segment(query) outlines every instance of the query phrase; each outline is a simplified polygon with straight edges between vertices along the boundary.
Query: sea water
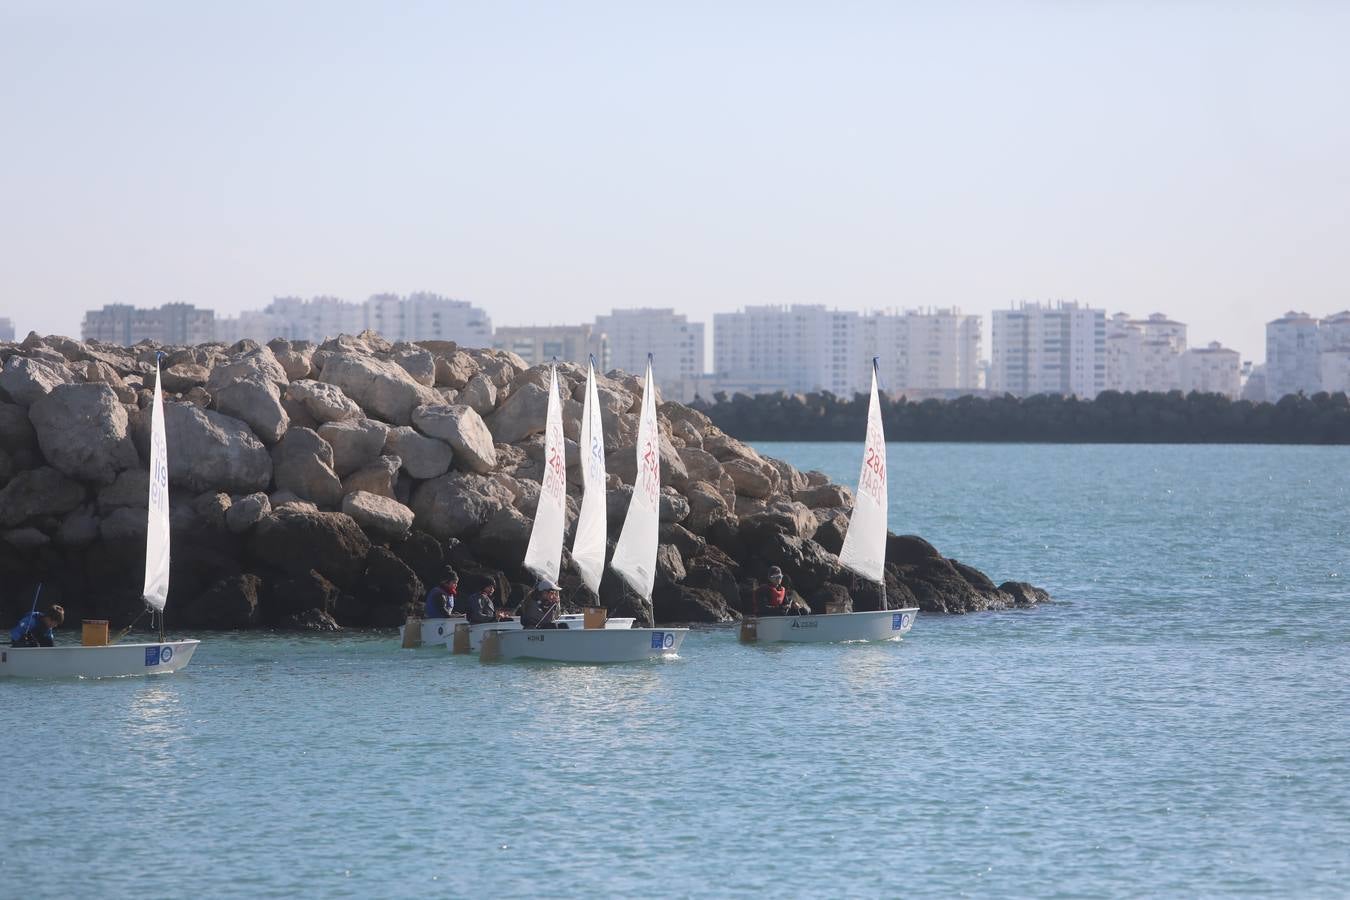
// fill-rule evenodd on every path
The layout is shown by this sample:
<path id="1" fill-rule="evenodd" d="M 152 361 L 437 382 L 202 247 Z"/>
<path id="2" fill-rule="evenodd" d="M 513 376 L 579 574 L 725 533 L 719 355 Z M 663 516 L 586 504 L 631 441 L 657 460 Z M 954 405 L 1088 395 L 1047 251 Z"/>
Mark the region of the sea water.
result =
<path id="1" fill-rule="evenodd" d="M 1350 538 L 1347 534 L 1349 447 L 890 445 L 891 524 L 1000 579 L 1028 580 L 1050 590 L 1056 601 L 1035 610 L 920 619 L 904 641 L 862 645 L 740 646 L 732 629 L 696 629 L 676 660 L 604 667 L 482 663 L 435 649 L 403 651 L 389 632 L 320 637 L 207 634 L 189 669 L 174 676 L 82 682 L 0 680 L 6 718 L 0 752 L 7 789 L 0 895 L 12 897 L 698 895 L 860 896 L 1345 895 L 1350 888 Z M 760 449 L 853 484 L 860 459 L 853 444 L 775 444 Z"/>

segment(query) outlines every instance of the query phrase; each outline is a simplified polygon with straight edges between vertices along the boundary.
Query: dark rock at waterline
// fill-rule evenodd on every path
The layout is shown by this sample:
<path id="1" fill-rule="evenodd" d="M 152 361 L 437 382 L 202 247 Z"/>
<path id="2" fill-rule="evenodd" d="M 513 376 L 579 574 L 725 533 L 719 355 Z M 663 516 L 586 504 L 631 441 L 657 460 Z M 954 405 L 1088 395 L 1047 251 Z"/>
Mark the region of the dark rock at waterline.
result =
<path id="1" fill-rule="evenodd" d="M 277 628 L 285 630 L 319 632 L 333 632 L 342 631 L 341 627 L 330 614 L 321 609 L 314 608 L 288 615 L 277 623 Z"/>
<path id="2" fill-rule="evenodd" d="M 256 575 L 242 574 L 222 578 L 205 591 L 186 602 L 178 604 L 173 612 L 175 625 L 180 628 L 233 629 L 249 628 L 256 624 L 262 578 Z"/>

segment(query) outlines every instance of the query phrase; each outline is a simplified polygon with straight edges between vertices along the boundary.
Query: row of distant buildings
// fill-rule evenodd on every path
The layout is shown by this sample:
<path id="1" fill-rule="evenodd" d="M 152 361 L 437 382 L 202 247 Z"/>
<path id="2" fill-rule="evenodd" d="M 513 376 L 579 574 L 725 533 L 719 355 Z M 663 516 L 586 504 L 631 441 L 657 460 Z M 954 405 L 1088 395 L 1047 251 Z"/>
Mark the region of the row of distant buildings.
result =
<path id="1" fill-rule="evenodd" d="M 533 365 L 553 358 L 580 363 L 593 354 L 601 367 L 641 371 L 649 352 L 654 355 L 656 376 L 665 396 L 685 400 L 717 393 L 809 392 L 823 389 L 845 397 L 868 388 L 872 358 L 877 357 L 882 387 L 914 397 L 949 397 L 975 393 L 1027 395 L 1046 393 L 1094 397 L 1103 391 L 1200 391 L 1261 400 L 1299 391 L 1350 390 L 1350 312 L 1319 320 L 1293 312 L 1267 325 L 1267 366 L 1244 365 L 1237 352 L 1217 344 L 1189 347 L 1186 325 L 1159 313 L 1136 319 L 1071 301 L 1019 303 L 992 314 L 992 348 L 987 361 L 982 354 L 983 318 L 950 307 L 863 312 L 812 305 L 753 305 L 713 316 L 712 366 L 705 359 L 705 326 L 669 309 L 616 309 L 583 325 L 495 327 L 485 310 L 467 302 L 430 293 L 378 294 L 361 303 L 332 297 L 277 298 L 265 308 L 224 317 L 182 302 L 147 310 L 116 303 L 85 314 L 82 337 L 128 345 L 147 338 L 169 344 L 280 338 L 321 342 L 337 334 L 374 330 L 390 340 L 451 340 L 463 345 L 511 350 Z"/>

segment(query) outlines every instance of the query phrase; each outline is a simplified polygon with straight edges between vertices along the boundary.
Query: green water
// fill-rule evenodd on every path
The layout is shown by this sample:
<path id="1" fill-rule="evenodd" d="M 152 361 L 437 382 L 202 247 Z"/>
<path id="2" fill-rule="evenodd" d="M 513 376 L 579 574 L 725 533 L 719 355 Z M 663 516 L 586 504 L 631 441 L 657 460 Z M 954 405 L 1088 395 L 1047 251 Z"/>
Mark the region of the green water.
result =
<path id="1" fill-rule="evenodd" d="M 871 645 L 741 647 L 730 630 L 694 631 L 677 660 L 609 667 L 483 664 L 431 650 L 400 651 L 392 634 L 330 638 L 208 635 L 189 669 L 173 677 L 92 682 L 0 682 L 9 717 L 0 745 L 9 790 L 3 896 L 431 896 L 750 895 L 827 896 L 1346 895 L 1350 873 L 1350 646 L 1345 448 L 891 446 L 892 524 L 1000 578 L 1025 578 L 1050 589 L 1059 600 L 1039 610 L 947 618 L 923 615 L 905 641 Z M 776 444 L 762 449 L 853 482 L 856 447 Z"/>

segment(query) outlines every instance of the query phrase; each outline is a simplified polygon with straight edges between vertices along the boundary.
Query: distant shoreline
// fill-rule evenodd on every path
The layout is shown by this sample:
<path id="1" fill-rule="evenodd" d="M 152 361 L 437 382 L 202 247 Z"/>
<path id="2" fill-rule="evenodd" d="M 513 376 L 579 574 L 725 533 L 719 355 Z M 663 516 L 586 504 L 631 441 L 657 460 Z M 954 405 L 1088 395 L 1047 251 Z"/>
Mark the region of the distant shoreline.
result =
<path id="1" fill-rule="evenodd" d="M 1108 391 L 1092 401 L 1052 395 L 911 401 L 902 396 L 880 399 L 888 441 L 913 443 L 1345 445 L 1350 443 L 1350 402 L 1344 393 L 1287 396 L 1275 403 L 1238 402 L 1217 394 L 1145 393 L 1127 394 Z M 855 442 L 866 426 L 866 397 L 860 396 L 847 400 L 825 393 L 718 396 L 717 402 L 696 401 L 694 405 L 726 433 L 744 441 L 785 441 L 818 443 Z"/>

